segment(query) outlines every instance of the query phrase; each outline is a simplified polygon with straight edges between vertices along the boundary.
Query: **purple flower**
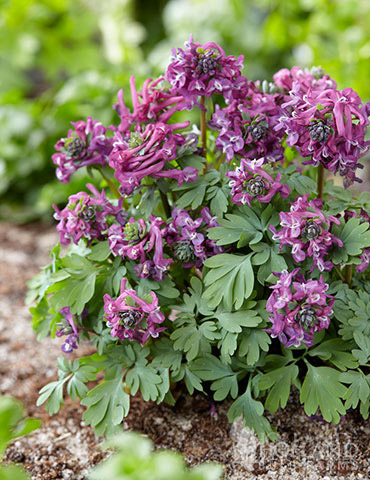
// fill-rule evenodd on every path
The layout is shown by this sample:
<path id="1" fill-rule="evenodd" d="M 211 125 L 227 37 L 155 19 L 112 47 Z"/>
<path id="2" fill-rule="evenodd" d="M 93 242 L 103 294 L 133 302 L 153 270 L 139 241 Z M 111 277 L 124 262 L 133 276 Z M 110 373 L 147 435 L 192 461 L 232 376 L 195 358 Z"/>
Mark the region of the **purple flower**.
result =
<path id="1" fill-rule="evenodd" d="M 80 192 L 69 197 L 69 201 L 67 205 L 63 210 L 59 210 L 57 206 L 53 205 L 55 211 L 54 218 L 59 221 L 56 228 L 60 235 L 60 241 L 62 245 L 68 245 L 72 240 L 76 245 L 81 238 L 86 238 L 89 244 L 94 239 L 100 240 L 104 238 L 104 232 L 108 229 L 107 216 L 115 216 L 121 222 L 126 215 L 122 208 L 123 199 L 120 199 L 116 207 L 106 198 L 104 190 L 100 192 L 91 184 L 87 184 L 87 186 L 94 195 L 93 197 L 85 192 Z"/>
<path id="2" fill-rule="evenodd" d="M 181 262 L 184 268 L 190 268 L 194 266 L 200 268 L 208 257 L 224 252 L 222 248 L 217 246 L 215 242 L 207 238 L 206 233 L 207 229 L 212 227 L 219 226 L 215 217 L 212 216 L 208 208 L 204 207 L 201 212 L 201 217 L 194 220 L 190 215 L 189 211 L 175 207 L 172 212 L 172 220 L 169 224 L 167 231 L 166 241 L 172 248 L 174 253 L 174 257 Z"/>
<path id="3" fill-rule="evenodd" d="M 175 112 L 185 109 L 184 97 L 180 95 L 175 95 L 164 88 L 164 78 L 160 77 L 154 81 L 147 79 L 144 83 L 142 91 L 138 94 L 135 84 L 135 76 L 130 77 L 130 85 L 133 109 L 132 114 L 125 104 L 123 97 L 123 90 L 118 91 L 118 103 L 113 106 L 122 120 L 118 128 L 121 133 L 126 131 L 133 125 L 142 123 L 161 122 L 166 124 Z"/>
<path id="4" fill-rule="evenodd" d="M 155 293 L 153 292 L 143 298 L 139 298 L 135 290 L 130 289 L 126 289 L 127 280 L 125 277 L 121 283 L 121 288 L 119 297 L 115 300 L 108 294 L 104 294 L 104 309 L 107 326 L 111 329 L 111 337 L 116 337 L 122 341 L 126 339 L 139 341 L 142 345 L 146 343 L 149 337 L 157 338 L 161 332 L 167 328 L 156 326 L 164 322 L 165 318 L 158 305 L 158 299 Z"/>
<path id="5" fill-rule="evenodd" d="M 171 259 L 165 259 L 163 253 L 163 243 L 167 230 L 167 225 L 161 218 L 151 215 L 148 223 L 142 219 L 136 220 L 132 217 L 124 226 L 113 224 L 108 231 L 108 240 L 110 248 L 113 254 L 139 261 L 139 263 L 134 270 L 136 274 L 139 278 L 146 278 L 150 276 L 157 281 L 163 281 L 164 275 L 172 261 Z"/>
<path id="6" fill-rule="evenodd" d="M 57 167 L 56 173 L 57 178 L 64 183 L 68 183 L 72 174 L 77 170 L 82 167 L 96 164 L 106 166 L 109 154 L 113 145 L 113 139 L 106 136 L 107 129 L 99 122 L 95 121 L 89 116 L 86 121 L 71 122 L 75 130 L 69 130 L 67 137 L 59 140 L 54 148 L 59 152 L 52 155 L 52 160 Z"/>
<path id="7" fill-rule="evenodd" d="M 321 275 L 319 280 L 311 280 L 306 281 L 302 275 L 297 275 L 298 268 L 289 273 L 285 270 L 280 273 L 273 273 L 280 278 L 276 284 L 270 288 L 274 291 L 267 300 L 266 310 L 273 315 L 269 317 L 272 324 L 271 330 L 266 330 L 273 338 L 277 338 L 287 347 L 298 347 L 303 343 L 309 347 L 313 345 L 313 334 L 329 327 L 330 322 L 330 318 L 333 313 L 333 308 L 334 301 L 333 297 L 327 294 L 328 285 L 324 283 Z"/>
<path id="8" fill-rule="evenodd" d="M 115 171 L 115 176 L 120 183 L 120 192 L 125 195 L 131 195 L 136 188 L 139 187 L 143 178 L 147 176 L 154 178 L 171 178 L 176 180 L 180 186 L 183 182 L 193 181 L 197 178 L 198 170 L 193 167 L 186 167 L 182 170 L 172 168 L 169 162 L 177 157 L 177 147 L 185 143 L 185 138 L 179 134 L 174 134 L 174 130 L 185 126 L 188 124 L 175 124 L 169 125 L 159 122 L 147 125 L 143 133 L 135 132 L 129 134 L 124 138 L 117 132 L 115 136 L 115 140 L 114 147 L 110 155 L 109 164 Z"/>
<path id="9" fill-rule="evenodd" d="M 283 129 L 288 136 L 287 142 L 289 146 L 294 146 L 303 157 L 309 157 L 305 164 L 321 165 L 335 174 L 338 173 L 344 177 L 344 184 L 346 188 L 355 181 L 362 181 L 356 177 L 356 169 L 363 167 L 358 162 L 359 158 L 367 151 L 370 142 L 365 141 L 366 129 L 369 123 L 367 111 L 356 92 L 349 88 L 341 91 L 332 88 L 323 90 L 310 89 L 306 92 L 298 82 L 294 82 L 290 93 L 291 99 L 281 106 L 285 112 L 280 119 L 280 123 L 275 127 L 276 131 Z"/>
<path id="10" fill-rule="evenodd" d="M 166 71 L 165 77 L 172 87 L 172 92 L 177 95 L 182 95 L 191 107 L 199 96 L 211 96 L 216 93 L 223 94 L 228 101 L 232 100 L 233 93 L 244 89 L 247 82 L 246 78 L 241 75 L 241 70 L 243 67 L 243 55 L 237 59 L 233 56 L 226 57 L 224 52 L 221 47 L 212 42 L 201 45 L 200 43 L 194 41 L 191 35 L 190 42 L 185 43 L 186 50 L 180 48 L 172 50 L 173 54 L 171 58 L 171 62 Z"/>
<path id="11" fill-rule="evenodd" d="M 280 70 L 274 74 L 273 79 L 276 86 L 284 91 L 289 92 L 291 91 L 295 82 L 298 82 L 302 91 L 307 92 L 311 89 L 320 90 L 325 90 L 331 88 L 336 88 L 336 84 L 335 81 L 322 71 L 321 67 L 314 67 L 310 70 L 295 66 L 290 70 L 285 68 Z"/>
<path id="12" fill-rule="evenodd" d="M 340 222 L 336 217 L 330 216 L 327 219 L 318 207 L 319 200 L 308 201 L 309 194 L 302 197 L 297 197 L 296 201 L 291 205 L 290 212 L 280 212 L 280 224 L 282 228 L 278 233 L 275 227 L 271 225 L 270 229 L 273 233 L 273 240 L 280 242 L 280 249 L 285 245 L 291 246 L 293 259 L 298 263 L 302 262 L 307 258 L 312 258 L 311 272 L 317 267 L 320 271 L 329 270 L 333 268 L 332 262 L 324 260 L 329 250 L 335 244 L 341 247 L 344 244 L 330 232 L 331 223 L 339 224 Z"/>
<path id="13" fill-rule="evenodd" d="M 216 147 L 222 150 L 225 155 L 228 162 L 237 154 L 251 159 L 256 158 L 265 157 L 266 161 L 275 162 L 284 159 L 284 150 L 281 144 L 283 134 L 284 133 L 274 128 L 279 124 L 279 120 L 282 115 L 282 111 L 278 102 L 279 96 L 262 93 L 253 82 L 248 82 L 248 94 L 243 98 L 234 101 L 229 105 L 222 109 L 217 105 L 209 126 L 220 131 L 216 141 Z"/>
<path id="14" fill-rule="evenodd" d="M 231 179 L 229 183 L 231 190 L 232 199 L 234 203 L 242 205 L 247 204 L 250 206 L 253 199 L 257 199 L 259 202 L 266 203 L 270 202 L 273 196 L 279 192 L 282 197 L 287 197 L 290 192 L 289 187 L 284 184 L 280 184 L 281 175 L 279 172 L 274 179 L 263 167 L 265 160 L 263 157 L 258 160 L 253 160 L 241 159 L 241 165 L 234 171 L 225 174 Z"/>
<path id="15" fill-rule="evenodd" d="M 56 336 L 59 337 L 67 335 L 67 337 L 62 345 L 61 349 L 65 353 L 71 353 L 78 348 L 79 335 L 78 330 L 73 320 L 73 316 L 72 315 L 69 307 L 65 307 L 60 310 L 60 313 L 65 317 L 63 322 L 57 325 L 60 327 L 58 331 L 56 331 Z"/>

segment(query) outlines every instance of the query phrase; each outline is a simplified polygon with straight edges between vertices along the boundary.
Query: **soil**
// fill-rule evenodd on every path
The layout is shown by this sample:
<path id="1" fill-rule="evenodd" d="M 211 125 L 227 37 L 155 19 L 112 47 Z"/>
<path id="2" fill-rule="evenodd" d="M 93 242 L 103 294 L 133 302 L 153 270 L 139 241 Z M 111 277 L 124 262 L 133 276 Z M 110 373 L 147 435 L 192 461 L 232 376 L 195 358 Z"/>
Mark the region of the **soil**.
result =
<path id="1" fill-rule="evenodd" d="M 153 440 L 156 448 L 167 448 L 182 452 L 190 466 L 207 461 L 215 461 L 225 465 L 225 477 L 230 480 L 253 479 L 270 480 L 295 479 L 354 480 L 370 478 L 369 467 L 370 448 L 369 443 L 370 426 L 355 412 L 350 413 L 339 425 L 326 424 L 320 417 L 308 418 L 293 393 L 286 410 L 277 412 L 271 420 L 280 434 L 279 442 L 262 446 L 255 435 L 244 429 L 240 421 L 230 425 L 226 418 L 227 404 L 217 405 L 215 415 L 207 400 L 199 395 L 192 397 L 182 394 L 175 407 L 143 402 L 140 397 L 133 398 L 131 410 L 123 425 L 123 429 L 139 431 Z M 68 400 L 60 412 L 50 418 L 43 406 L 35 407 L 39 389 L 56 378 L 56 359 L 61 355 L 60 340 L 44 339 L 39 343 L 31 330 L 29 310 L 24 306 L 26 281 L 38 272 L 39 267 L 48 262 L 47 251 L 58 240 L 54 230 L 38 225 L 19 227 L 4 223 L 0 227 L 0 394 L 12 395 L 24 402 L 28 415 L 43 419 L 42 427 L 30 435 L 13 442 L 6 451 L 5 461 L 21 463 L 34 479 L 83 480 L 92 466 L 104 459 L 107 454 L 101 450 L 101 439 L 95 438 L 93 430 L 82 422 L 83 407 Z"/>

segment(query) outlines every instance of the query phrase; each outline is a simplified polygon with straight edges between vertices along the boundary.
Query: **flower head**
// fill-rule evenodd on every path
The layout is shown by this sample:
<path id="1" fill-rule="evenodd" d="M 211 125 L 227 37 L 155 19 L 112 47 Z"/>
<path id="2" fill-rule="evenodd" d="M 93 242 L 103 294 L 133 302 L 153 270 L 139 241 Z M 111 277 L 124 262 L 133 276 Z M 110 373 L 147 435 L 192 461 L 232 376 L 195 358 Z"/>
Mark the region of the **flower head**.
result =
<path id="1" fill-rule="evenodd" d="M 78 330 L 73 320 L 73 317 L 70 310 L 70 307 L 65 307 L 60 310 L 60 314 L 64 315 L 64 320 L 62 323 L 58 324 L 59 328 L 56 332 L 56 336 L 59 337 L 66 335 L 67 336 L 61 348 L 64 353 L 71 353 L 78 348 L 79 334 Z"/>
<path id="2" fill-rule="evenodd" d="M 178 181 L 179 186 L 185 181 L 194 181 L 197 177 L 198 172 L 196 168 L 192 167 L 186 167 L 183 169 L 175 169 L 171 168 L 170 161 L 176 158 L 177 154 L 177 147 L 185 143 L 185 139 L 182 135 L 174 133 L 174 130 L 185 125 L 183 124 L 175 124 L 169 125 L 159 122 L 154 124 L 148 124 L 143 133 L 136 132 L 130 133 L 126 137 L 122 137 L 118 132 L 116 133 L 114 147 L 110 155 L 109 164 L 115 171 L 115 176 L 120 183 L 120 192 L 125 195 L 131 195 L 136 188 L 139 187 L 143 178 L 147 176 L 154 178 L 172 178 Z"/>
<path id="3" fill-rule="evenodd" d="M 96 164 L 106 166 L 109 154 L 113 145 L 113 139 L 106 136 L 107 129 L 99 122 L 95 121 L 89 116 L 86 121 L 79 121 L 72 124 L 75 130 L 69 130 L 67 137 L 59 140 L 55 146 L 57 153 L 53 154 L 52 159 L 54 163 L 57 167 L 56 172 L 57 178 L 64 183 L 68 183 L 72 174 L 77 170 L 82 167 Z"/>
<path id="4" fill-rule="evenodd" d="M 231 190 L 232 199 L 234 203 L 242 205 L 247 204 L 250 206 L 253 199 L 256 199 L 260 202 L 267 204 L 278 191 L 282 197 L 287 197 L 290 192 L 289 187 L 284 184 L 280 184 L 281 175 L 279 172 L 274 179 L 263 167 L 264 163 L 264 158 L 257 160 L 253 160 L 241 159 L 241 165 L 235 170 L 225 174 L 231 179 L 229 183 Z"/>
<path id="5" fill-rule="evenodd" d="M 321 330 L 329 328 L 330 318 L 333 313 L 333 308 L 334 301 L 333 297 L 327 294 L 328 285 L 323 282 L 322 277 L 318 280 L 311 280 L 306 281 L 302 275 L 297 275 L 299 270 L 298 268 L 289 273 L 285 270 L 280 273 L 275 273 L 279 278 L 278 282 L 270 288 L 274 290 L 267 301 L 266 310 L 273 315 L 269 317 L 273 325 L 267 332 L 274 338 L 278 338 L 287 347 L 299 347 L 302 343 L 309 347 L 313 344 L 313 334 Z"/>
<path id="6" fill-rule="evenodd" d="M 108 240 L 110 248 L 113 254 L 139 261 L 139 264 L 135 268 L 135 272 L 139 278 L 146 278 L 150 276 L 157 281 L 163 281 L 165 272 L 173 260 L 164 258 L 163 249 L 163 244 L 167 229 L 167 225 L 161 218 L 150 215 L 150 223 L 142 219 L 136 220 L 133 217 L 124 225 L 113 224 L 108 231 Z"/>
<path id="7" fill-rule="evenodd" d="M 207 238 L 206 232 L 208 229 L 219 225 L 216 220 L 216 218 L 211 215 L 210 211 L 206 206 L 202 209 L 200 217 L 193 220 L 188 210 L 179 209 L 175 207 L 172 212 L 172 220 L 169 224 L 167 231 L 166 240 L 168 244 L 172 247 L 174 253 L 174 257 L 181 262 L 184 268 L 189 268 L 193 266 L 201 267 L 207 258 L 222 252 L 222 248 L 217 246 L 215 242 Z"/>
<path id="8" fill-rule="evenodd" d="M 157 327 L 166 320 L 158 305 L 158 299 L 155 293 L 153 292 L 140 298 L 134 289 L 126 289 L 127 279 L 124 278 L 121 283 L 120 296 L 116 299 L 112 299 L 109 294 L 104 295 L 104 309 L 107 326 L 111 329 L 111 336 L 116 337 L 122 341 L 127 339 L 131 340 L 135 340 L 143 344 L 147 343 L 148 337 L 157 338 L 160 332 L 164 331 L 166 327 Z"/>
<path id="9" fill-rule="evenodd" d="M 282 228 L 278 233 L 273 225 L 269 227 L 273 234 L 273 240 L 280 242 L 280 249 L 285 245 L 291 246 L 293 259 L 299 263 L 303 261 L 307 258 L 312 258 L 312 263 L 311 272 L 317 267 L 320 271 L 327 270 L 333 269 L 333 263 L 324 259 L 333 245 L 343 246 L 342 241 L 334 236 L 330 231 L 331 223 L 339 224 L 340 222 L 336 217 L 330 216 L 326 218 L 318 207 L 318 201 L 308 201 L 309 194 L 302 197 L 298 197 L 295 202 L 291 205 L 290 212 L 280 212 L 280 224 Z"/>
<path id="10" fill-rule="evenodd" d="M 104 238 L 104 233 L 108 228 L 107 217 L 112 216 L 121 221 L 125 221 L 126 215 L 122 207 L 123 199 L 120 199 L 117 206 L 114 205 L 106 198 L 104 190 L 100 192 L 91 184 L 87 184 L 87 186 L 94 196 L 89 195 L 85 192 L 80 192 L 69 197 L 69 201 L 67 205 L 63 210 L 59 210 L 56 205 L 53 206 L 55 211 L 54 218 L 59 222 L 56 228 L 60 235 L 60 241 L 62 245 L 68 245 L 71 241 L 77 245 L 79 241 L 83 237 L 87 239 L 89 243 L 94 239 L 100 239 Z"/>
<path id="11" fill-rule="evenodd" d="M 190 41 L 185 43 L 186 49 L 173 49 L 173 56 L 165 74 L 166 80 L 170 83 L 173 93 L 183 96 L 188 102 L 190 107 L 196 101 L 199 96 L 210 96 L 216 93 L 223 94 L 228 101 L 232 100 L 233 92 L 236 92 L 244 87 L 246 83 L 246 79 L 240 74 L 243 67 L 243 55 L 237 59 L 233 56 L 226 56 L 221 47 L 212 42 L 207 43 L 202 45 L 198 42 L 194 42 L 191 35 Z"/>

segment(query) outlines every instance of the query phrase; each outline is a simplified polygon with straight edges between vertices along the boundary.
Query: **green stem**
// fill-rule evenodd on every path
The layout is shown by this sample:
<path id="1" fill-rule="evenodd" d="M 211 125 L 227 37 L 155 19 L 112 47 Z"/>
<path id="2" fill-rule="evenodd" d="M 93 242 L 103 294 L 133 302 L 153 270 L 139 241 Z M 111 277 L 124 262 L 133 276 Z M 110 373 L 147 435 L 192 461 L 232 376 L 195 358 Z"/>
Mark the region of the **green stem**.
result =
<path id="1" fill-rule="evenodd" d="M 317 182 L 318 198 L 322 199 L 323 198 L 324 180 L 324 168 L 321 163 L 318 168 Z"/>
<path id="2" fill-rule="evenodd" d="M 346 281 L 344 276 L 342 274 L 337 266 L 335 266 L 335 270 L 342 281 L 344 282 Z"/>
<path id="3" fill-rule="evenodd" d="M 171 216 L 171 208 L 169 204 L 167 196 L 161 191 L 159 190 L 160 195 L 163 206 L 166 214 L 167 218 L 170 218 Z"/>
<path id="4" fill-rule="evenodd" d="M 352 279 L 353 267 L 352 265 L 346 265 L 345 270 L 345 282 L 349 285 L 347 286 L 351 286 Z"/>
<path id="5" fill-rule="evenodd" d="M 201 126 L 201 136 L 202 154 L 204 158 L 206 158 L 207 152 L 207 136 L 206 115 L 206 110 L 201 109 L 201 116 L 200 120 Z M 205 108 L 205 97 L 201 96 L 200 102 L 203 108 L 204 106 Z"/>
<path id="6" fill-rule="evenodd" d="M 105 175 L 101 166 L 97 166 L 96 168 L 97 168 L 102 177 L 107 183 L 113 195 L 118 199 L 122 198 L 121 197 L 121 195 L 115 184 Z"/>

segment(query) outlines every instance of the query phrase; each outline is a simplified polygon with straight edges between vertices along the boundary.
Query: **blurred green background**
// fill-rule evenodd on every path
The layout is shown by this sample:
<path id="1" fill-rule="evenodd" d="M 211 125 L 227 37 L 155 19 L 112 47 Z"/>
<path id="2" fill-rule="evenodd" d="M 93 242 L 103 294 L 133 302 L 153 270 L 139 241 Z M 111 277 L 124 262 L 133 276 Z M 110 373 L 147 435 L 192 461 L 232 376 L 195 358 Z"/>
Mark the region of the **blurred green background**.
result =
<path id="1" fill-rule="evenodd" d="M 84 187 L 84 172 L 79 172 L 68 186 L 56 181 L 51 157 L 55 142 L 67 133 L 69 122 L 85 118 L 90 115 L 108 125 L 116 119 L 111 107 L 119 87 L 127 88 L 130 75 L 135 74 L 139 83 L 145 77 L 161 74 L 168 61 L 173 46 L 182 46 L 192 32 L 199 42 L 218 41 L 228 54 L 245 54 L 245 75 L 250 79 L 271 79 L 274 72 L 283 67 L 321 65 L 338 83 L 339 88 L 353 87 L 365 101 L 370 99 L 370 0 L 104 0 L 0 0 L 0 218 L 20 222 L 51 219 L 51 203 L 63 203 L 68 195 Z"/>

